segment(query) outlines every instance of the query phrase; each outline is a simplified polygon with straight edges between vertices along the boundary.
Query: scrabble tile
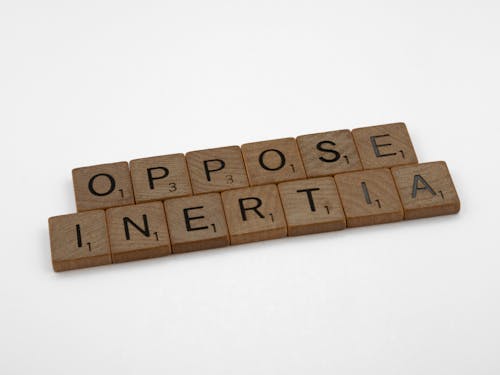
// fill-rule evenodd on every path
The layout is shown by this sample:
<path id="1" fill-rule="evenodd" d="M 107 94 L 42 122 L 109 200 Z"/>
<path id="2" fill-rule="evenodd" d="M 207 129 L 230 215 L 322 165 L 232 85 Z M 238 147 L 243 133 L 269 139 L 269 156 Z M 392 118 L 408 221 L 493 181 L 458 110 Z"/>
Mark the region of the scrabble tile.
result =
<path id="1" fill-rule="evenodd" d="M 111 263 L 111 256 L 106 226 L 105 214 L 103 210 L 98 210 L 80 213 L 57 216 L 49 218 L 49 229 L 53 269 L 56 271 L 63 271 L 80 268 L 109 264 Z"/>
<path id="2" fill-rule="evenodd" d="M 310 177 L 316 177 L 333 175 L 338 173 L 362 170 L 361 162 L 350 131 L 348 129 L 328 132 L 304 135 L 297 137 L 297 142 L 302 158 L 307 176 Z"/>
<path id="3" fill-rule="evenodd" d="M 403 123 L 393 123 L 384 125 L 365 127 L 352 130 L 352 134 L 360 156 L 362 164 L 364 169 L 386 168 L 400 165 L 415 164 L 418 162 L 412 143 L 405 124 Z"/>
<path id="4" fill-rule="evenodd" d="M 245 164 L 247 169 L 250 185 L 254 186 L 291 180 L 302 179 L 306 177 L 303 165 L 298 149 L 297 144 L 294 138 L 279 139 L 245 144 L 241 147 Z"/>
<path id="5" fill-rule="evenodd" d="M 188 152 L 186 157 L 194 193 L 197 194 L 213 192 L 219 192 L 225 190 L 248 186 L 248 182 L 247 175 L 243 161 L 240 147 L 236 146 L 225 147 Z"/>
<path id="6" fill-rule="evenodd" d="M 293 236 L 338 230 L 346 228 L 346 222 L 343 210 L 333 177 L 321 177 L 280 183 L 278 187 L 283 207 L 288 228 L 288 235 Z"/>
<path id="7" fill-rule="evenodd" d="M 229 190 L 222 193 L 222 199 L 232 245 L 283 237 L 287 236 L 287 230 L 286 223 L 277 187 L 275 184 L 233 190 Z"/>
<path id="8" fill-rule="evenodd" d="M 72 170 L 74 190 L 77 208 L 79 212 L 83 211 L 113 207 L 134 204 L 134 199 L 128 164 L 127 162 L 118 162 L 116 163 L 106 164 L 77 168 Z"/>
<path id="9" fill-rule="evenodd" d="M 192 195 L 191 185 L 184 154 L 176 154 L 137 159 L 130 161 L 130 170 L 136 204 L 151 201 L 162 200 L 169 198 Z"/>
<path id="10" fill-rule="evenodd" d="M 229 245 L 229 236 L 225 217 L 219 193 L 209 193 L 188 197 L 171 199 L 164 202 L 170 233 L 173 252 L 179 253 L 221 247 Z"/>
<path id="11" fill-rule="evenodd" d="M 113 263 L 123 262 L 156 257 L 171 254 L 171 249 L 169 235 L 162 202 L 151 202 L 136 205 L 126 206 L 107 209 L 106 212 L 112 257 Z"/>
<path id="12" fill-rule="evenodd" d="M 444 161 L 439 161 L 409 166 L 396 167 L 392 168 L 392 173 L 403 204 L 405 219 L 412 219 L 458 213 L 460 209 L 460 202 L 451 177 L 446 164 Z"/>
<path id="13" fill-rule="evenodd" d="M 339 174 L 334 177 L 345 213 L 348 227 L 355 227 L 399 221 L 403 219 L 403 210 L 391 173 L 389 169 L 377 169 L 364 171 Z"/>

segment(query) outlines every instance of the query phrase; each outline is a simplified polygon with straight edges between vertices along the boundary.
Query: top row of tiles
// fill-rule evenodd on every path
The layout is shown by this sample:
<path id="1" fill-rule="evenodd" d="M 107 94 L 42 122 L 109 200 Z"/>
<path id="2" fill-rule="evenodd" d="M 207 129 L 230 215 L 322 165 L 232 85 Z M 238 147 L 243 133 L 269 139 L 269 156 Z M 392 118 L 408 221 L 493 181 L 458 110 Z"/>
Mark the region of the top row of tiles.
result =
<path id="1" fill-rule="evenodd" d="M 287 138 L 244 144 L 240 147 L 233 146 L 188 152 L 185 156 L 181 154 L 176 154 L 131 160 L 129 168 L 128 162 L 121 162 L 73 169 L 73 180 L 78 211 L 106 208 L 191 195 L 300 179 L 311 177 L 329 176 L 339 173 L 417 163 L 417 157 L 404 122 L 391 124 L 359 128 L 352 130 L 341 130 L 300 136 L 296 138 Z"/>

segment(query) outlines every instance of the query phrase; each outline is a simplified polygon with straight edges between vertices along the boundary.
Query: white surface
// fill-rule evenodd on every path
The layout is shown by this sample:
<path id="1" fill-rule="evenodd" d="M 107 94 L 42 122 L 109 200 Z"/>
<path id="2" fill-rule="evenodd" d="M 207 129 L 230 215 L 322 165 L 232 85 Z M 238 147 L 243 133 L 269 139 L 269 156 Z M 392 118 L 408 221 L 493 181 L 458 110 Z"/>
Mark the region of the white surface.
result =
<path id="1" fill-rule="evenodd" d="M 240 2 L 136 1 L 4 1 L 0 3 L 0 119 L 2 148 L 0 287 L 0 374 L 385 374 L 500 374 L 500 260 L 498 183 L 500 27 L 499 1 L 256 1 Z M 75 211 L 70 170 L 74 167 L 212 147 L 405 120 L 421 161 L 447 160 L 463 204 L 459 215 L 286 239 L 58 274 L 51 270 L 47 217 Z"/>

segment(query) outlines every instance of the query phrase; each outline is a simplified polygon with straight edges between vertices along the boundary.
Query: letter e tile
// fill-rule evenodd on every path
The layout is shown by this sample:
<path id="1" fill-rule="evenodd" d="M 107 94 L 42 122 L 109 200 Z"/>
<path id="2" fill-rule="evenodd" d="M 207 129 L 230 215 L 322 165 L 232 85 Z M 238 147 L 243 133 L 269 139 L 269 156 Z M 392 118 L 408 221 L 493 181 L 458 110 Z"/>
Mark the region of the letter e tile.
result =
<path id="1" fill-rule="evenodd" d="M 179 253 L 221 247 L 229 245 L 229 236 L 220 195 L 219 193 L 209 193 L 188 197 L 171 199 L 164 202 L 173 250 L 174 253 Z"/>
<path id="2" fill-rule="evenodd" d="M 358 150 L 361 160 L 364 169 L 387 168 L 400 165 L 416 164 L 418 160 L 405 124 L 403 123 L 394 123 L 392 124 L 380 125 L 353 129 L 352 134 Z"/>

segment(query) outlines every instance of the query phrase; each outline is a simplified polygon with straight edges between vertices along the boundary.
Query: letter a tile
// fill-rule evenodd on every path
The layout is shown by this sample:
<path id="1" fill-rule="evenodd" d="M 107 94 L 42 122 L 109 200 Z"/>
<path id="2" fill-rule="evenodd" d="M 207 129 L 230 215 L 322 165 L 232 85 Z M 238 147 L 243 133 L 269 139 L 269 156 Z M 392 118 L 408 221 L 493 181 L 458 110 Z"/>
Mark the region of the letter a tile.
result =
<path id="1" fill-rule="evenodd" d="M 222 193 L 222 199 L 227 221 L 232 245 L 244 243 L 284 237 L 287 235 L 287 230 L 285 218 L 278 191 L 277 186 L 274 184 L 234 190 L 229 190 Z"/>
<path id="2" fill-rule="evenodd" d="M 445 162 L 439 161 L 415 165 L 391 168 L 402 201 L 405 215 L 405 219 L 412 219 L 457 213 L 460 209 L 460 202 L 451 177 Z"/>
<path id="3" fill-rule="evenodd" d="M 364 169 L 371 169 L 396 166 L 401 165 L 416 164 L 418 161 L 409 135 L 406 127 L 404 123 L 389 124 L 352 129 L 352 134 L 358 150 L 361 160 Z"/>
<path id="4" fill-rule="evenodd" d="M 62 271 L 80 268 L 102 265 L 111 263 L 111 256 L 106 226 L 105 214 L 103 210 L 97 210 L 80 213 L 64 215 L 49 218 L 49 226 L 52 260 L 54 271 Z"/>
<path id="5" fill-rule="evenodd" d="M 113 208 L 106 210 L 106 214 L 108 226 L 112 257 L 114 263 L 157 257 L 170 254 L 171 250 L 168 230 L 163 207 L 162 202 L 151 202 L 142 204 Z"/>
<path id="6" fill-rule="evenodd" d="M 355 227 L 399 221 L 403 219 L 403 209 L 391 174 L 388 169 L 372 170 L 339 174 L 334 176 L 346 217 L 348 227 Z"/>
<path id="7" fill-rule="evenodd" d="M 177 253 L 222 247 L 229 245 L 229 236 L 220 195 L 219 193 L 209 193 L 190 197 L 178 198 L 168 200 L 164 202 L 171 238 L 173 252 Z"/>

